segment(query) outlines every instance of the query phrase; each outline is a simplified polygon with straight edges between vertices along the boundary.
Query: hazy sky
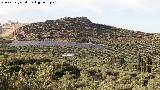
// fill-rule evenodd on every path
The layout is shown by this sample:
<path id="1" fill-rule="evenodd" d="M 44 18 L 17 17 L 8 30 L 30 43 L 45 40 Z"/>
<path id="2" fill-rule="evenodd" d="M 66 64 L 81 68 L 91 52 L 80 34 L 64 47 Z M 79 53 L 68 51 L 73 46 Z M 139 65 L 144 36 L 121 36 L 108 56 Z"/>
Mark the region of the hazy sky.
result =
<path id="1" fill-rule="evenodd" d="M 98 23 L 115 26 L 122 28 L 124 28 L 138 31 L 151 32 L 160 32 L 160 0 L 43 0 L 47 2 L 54 1 L 56 1 L 56 3 L 51 5 L 47 4 L 40 5 L 36 4 L 29 3 L 27 4 L 23 4 L 23 3 L 19 5 L 15 4 L 2 4 L 1 2 L 4 1 L 22 1 L 22 2 L 27 0 L 0 0 L 0 21 L 2 23 L 6 22 L 7 20 L 11 20 L 23 22 L 31 22 L 44 21 L 47 19 L 56 19 L 64 17 L 76 17 L 83 16 L 87 17 L 93 22 Z M 35 1 L 35 0 L 28 0 L 28 2 L 30 2 Z M 36 0 L 38 1 L 44 1 L 42 0 Z"/>

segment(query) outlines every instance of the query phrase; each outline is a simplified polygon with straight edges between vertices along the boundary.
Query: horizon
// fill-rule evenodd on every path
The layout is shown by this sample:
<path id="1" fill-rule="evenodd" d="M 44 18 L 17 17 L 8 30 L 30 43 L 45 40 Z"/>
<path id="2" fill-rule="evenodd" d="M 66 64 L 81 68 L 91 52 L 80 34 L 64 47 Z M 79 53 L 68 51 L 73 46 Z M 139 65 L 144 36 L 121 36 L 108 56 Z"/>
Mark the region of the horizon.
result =
<path id="1" fill-rule="evenodd" d="M 0 19 L 0 23 L 4 23 L 8 20 L 17 21 L 27 23 L 43 22 L 46 20 L 54 20 L 65 17 L 86 17 L 90 19 L 91 21 L 95 23 L 108 25 L 130 30 L 139 31 L 150 33 L 160 33 L 160 22 L 159 24 L 160 18 L 159 19 L 160 11 L 160 7 L 158 4 L 160 1 L 156 0 L 152 1 L 148 0 L 120 0 L 122 1 L 114 0 L 100 0 L 102 1 L 96 0 L 55 0 L 56 2 L 55 4 L 51 5 L 38 5 L 24 4 L 20 5 L 8 4 L 3 5 L 0 3 L 1 7 L 0 8 L 0 14 L 1 18 Z M 16 1 L 26 1 L 24 0 L 13 0 Z M 47 2 L 52 1 L 50 0 L 46 0 Z M 30 1 L 36 1 L 34 0 L 27 0 Z M 38 0 L 41 1 L 43 0 Z"/>

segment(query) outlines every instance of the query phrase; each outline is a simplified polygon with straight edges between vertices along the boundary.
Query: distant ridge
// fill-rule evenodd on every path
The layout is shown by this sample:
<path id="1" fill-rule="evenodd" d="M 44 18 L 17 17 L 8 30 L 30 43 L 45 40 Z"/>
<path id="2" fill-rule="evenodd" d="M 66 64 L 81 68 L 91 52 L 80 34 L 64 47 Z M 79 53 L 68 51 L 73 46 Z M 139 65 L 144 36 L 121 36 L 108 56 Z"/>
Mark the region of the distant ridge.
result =
<path id="1" fill-rule="evenodd" d="M 87 42 L 98 43 L 102 43 L 105 41 L 110 40 L 114 40 L 139 39 L 150 39 L 154 37 L 154 34 L 141 32 L 139 31 L 135 31 L 119 28 L 114 27 L 112 26 L 100 24 L 97 24 L 92 22 L 86 17 L 77 17 L 73 18 L 69 17 L 66 17 L 55 20 L 47 20 L 44 22 L 31 23 L 31 24 L 21 27 L 17 30 L 16 31 L 16 39 L 19 40 L 55 40 L 62 41 L 81 42 Z"/>

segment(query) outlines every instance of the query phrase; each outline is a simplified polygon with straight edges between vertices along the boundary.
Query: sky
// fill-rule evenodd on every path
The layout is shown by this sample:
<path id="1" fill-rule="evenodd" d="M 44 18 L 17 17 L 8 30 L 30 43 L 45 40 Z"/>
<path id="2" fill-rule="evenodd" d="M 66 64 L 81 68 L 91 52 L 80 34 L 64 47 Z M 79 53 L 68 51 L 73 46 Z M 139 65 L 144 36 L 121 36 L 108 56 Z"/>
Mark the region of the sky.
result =
<path id="1" fill-rule="evenodd" d="M 65 17 L 88 17 L 92 22 L 114 26 L 121 28 L 133 30 L 138 31 L 149 32 L 156 33 L 160 33 L 160 0 L 44 0 L 44 1 L 49 4 L 41 4 L 39 5 L 36 3 L 33 4 L 29 2 L 36 1 L 34 0 L 0 0 L 0 21 L 1 23 L 5 23 L 8 20 L 31 23 L 34 22 L 41 22 L 47 20 L 53 20 Z M 19 2 L 21 1 L 22 3 L 18 5 L 13 3 L 9 4 L 2 4 L 1 2 L 6 2 L 4 1 L 11 2 Z M 55 3 L 50 5 L 49 2 L 53 1 L 51 2 L 56 1 Z M 28 4 L 24 4 L 25 1 L 28 1 Z M 36 0 L 37 1 L 43 2 L 43 0 Z"/>

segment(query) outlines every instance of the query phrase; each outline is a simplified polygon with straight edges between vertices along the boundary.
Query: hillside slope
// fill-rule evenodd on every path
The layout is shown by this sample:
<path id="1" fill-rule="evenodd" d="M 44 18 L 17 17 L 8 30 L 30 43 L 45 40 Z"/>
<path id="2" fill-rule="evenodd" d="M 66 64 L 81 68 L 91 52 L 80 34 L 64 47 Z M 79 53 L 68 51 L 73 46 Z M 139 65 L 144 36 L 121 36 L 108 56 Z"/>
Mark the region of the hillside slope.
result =
<path id="1" fill-rule="evenodd" d="M 153 38 L 153 34 L 146 33 L 137 31 L 137 32 L 129 30 L 118 28 L 111 26 L 100 24 L 93 23 L 86 17 L 76 17 L 74 18 L 67 17 L 63 18 L 55 20 L 47 20 L 44 22 L 33 23 L 22 27 L 17 30 L 16 32 L 16 36 L 18 40 L 45 40 L 43 39 L 52 40 L 56 40 L 80 42 L 86 42 L 99 43 L 103 43 L 109 40 L 128 40 L 133 39 L 131 40 L 138 39 L 149 39 Z"/>

